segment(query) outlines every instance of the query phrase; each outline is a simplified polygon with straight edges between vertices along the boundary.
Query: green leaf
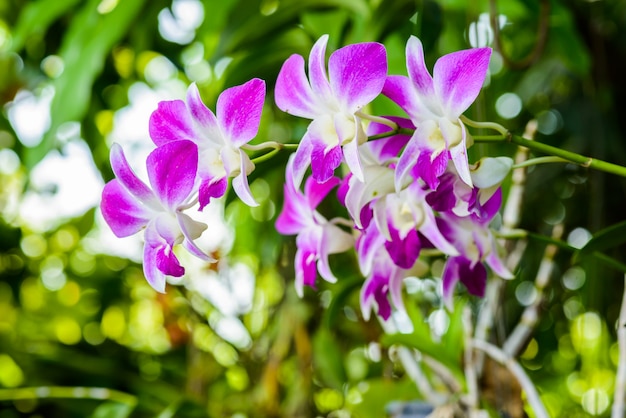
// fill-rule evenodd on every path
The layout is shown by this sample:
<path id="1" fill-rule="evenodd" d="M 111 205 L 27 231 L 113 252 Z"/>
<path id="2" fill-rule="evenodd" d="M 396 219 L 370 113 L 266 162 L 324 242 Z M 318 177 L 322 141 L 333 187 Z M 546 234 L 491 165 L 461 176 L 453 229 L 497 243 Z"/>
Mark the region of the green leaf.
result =
<path id="1" fill-rule="evenodd" d="M 314 369 L 320 379 L 326 386 L 339 390 L 341 390 L 347 379 L 343 361 L 343 354 L 336 339 L 330 331 L 322 326 L 313 337 L 313 349 L 314 355 L 313 359 Z"/>
<path id="2" fill-rule="evenodd" d="M 91 97 L 94 80 L 102 72 L 106 58 L 113 47 L 125 34 L 142 9 L 145 0 L 122 1 L 110 12 L 103 15 L 97 10 L 100 0 L 89 0 L 73 19 L 64 38 L 59 54 L 64 63 L 64 72 L 53 83 L 55 94 L 51 104 L 50 127 L 39 145 L 26 150 L 25 163 L 30 169 L 41 160 L 56 144 L 57 129 L 66 122 L 82 120 L 86 114 Z"/>
<path id="3" fill-rule="evenodd" d="M 134 408 L 134 405 L 124 403 L 110 402 L 105 402 L 97 407 L 92 414 L 90 418 L 125 418 L 129 416 L 132 412 Z"/>

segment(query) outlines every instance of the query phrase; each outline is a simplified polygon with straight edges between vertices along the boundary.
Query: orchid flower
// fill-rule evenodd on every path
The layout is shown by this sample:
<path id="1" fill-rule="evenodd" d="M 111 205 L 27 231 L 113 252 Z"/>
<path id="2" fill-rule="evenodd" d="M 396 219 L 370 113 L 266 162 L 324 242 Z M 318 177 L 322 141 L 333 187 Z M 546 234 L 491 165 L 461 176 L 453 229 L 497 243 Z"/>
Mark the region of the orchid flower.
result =
<path id="1" fill-rule="evenodd" d="M 400 186 L 413 169 L 418 177 L 423 179 L 431 189 L 436 189 L 439 183 L 439 176 L 445 171 L 448 160 L 452 160 L 462 180 L 472 187 L 467 154 L 468 134 L 459 116 L 474 102 L 480 91 L 486 76 L 491 52 L 491 48 L 478 48 L 454 52 L 441 57 L 435 64 L 432 78 L 426 67 L 422 44 L 417 37 L 411 36 L 406 47 L 408 77 L 395 75 L 388 77 L 382 92 L 399 105 L 409 116 L 417 128 L 398 161 L 395 177 L 396 187 Z"/>
<path id="2" fill-rule="evenodd" d="M 328 35 L 324 35 L 314 44 L 309 57 L 309 80 L 306 76 L 304 58 L 295 54 L 288 58 L 281 69 L 276 82 L 275 95 L 276 104 L 282 110 L 290 114 L 312 120 L 297 150 L 293 170 L 296 185 L 300 184 L 309 165 L 311 165 L 313 178 L 319 182 L 325 182 L 333 176 L 334 171 L 341 163 L 343 157 L 353 175 L 362 180 L 363 176 L 358 146 L 368 141 L 358 111 L 369 103 L 381 93 L 387 73 L 386 52 L 384 46 L 378 43 L 362 43 L 346 46 L 331 54 L 328 63 L 328 76 L 326 71 L 325 56 Z"/>
<path id="3" fill-rule="evenodd" d="M 199 154 L 199 165 L 198 174 L 201 181 L 198 196 L 201 210 L 209 203 L 211 198 L 216 198 L 224 195 L 228 186 L 228 178 L 233 177 L 233 189 L 243 202 L 250 206 L 258 206 L 250 191 L 247 176 L 254 170 L 254 165 L 248 156 L 241 148 L 257 135 L 265 96 L 265 81 L 255 78 L 242 85 L 224 90 L 217 99 L 216 115 L 203 103 L 195 82 L 188 88 L 186 101 L 176 100 L 160 102 L 157 109 L 152 113 L 149 126 L 150 136 L 156 145 L 160 146 L 169 142 L 184 139 L 192 141 L 197 145 Z"/>
<path id="4" fill-rule="evenodd" d="M 286 168 L 286 182 L 284 186 L 284 204 L 283 209 L 276 221 L 276 228 L 279 233 L 286 235 L 297 235 L 296 240 L 297 249 L 295 257 L 295 263 L 296 277 L 295 284 L 298 294 L 302 297 L 304 285 L 314 287 L 318 270 L 322 278 L 330 282 L 336 282 L 336 278 L 331 271 L 328 258 L 330 254 L 339 253 L 350 249 L 354 242 L 352 235 L 344 231 L 331 221 L 326 220 L 315 208 L 340 181 L 337 177 L 332 177 L 324 183 L 318 183 L 311 178 L 306 180 L 304 194 L 296 186 L 293 176 L 295 153 L 290 158 Z"/>
<path id="5" fill-rule="evenodd" d="M 403 187 L 399 192 L 395 192 L 393 177 L 394 172 L 392 167 L 374 166 L 365 166 L 365 182 L 361 182 L 354 178 L 350 178 L 349 189 L 345 197 L 346 206 L 357 227 L 364 228 L 362 216 L 363 209 L 371 203 L 373 211 L 373 217 L 378 228 L 387 241 L 385 247 L 390 256 L 399 267 L 410 268 L 418 258 L 421 246 L 418 231 L 436 247 L 447 255 L 457 255 L 458 251 L 454 247 L 439 231 L 434 211 L 426 201 L 426 197 L 429 192 L 421 183 L 416 181 Z"/>
<path id="6" fill-rule="evenodd" d="M 193 220 L 182 212 L 194 191 L 198 159 L 197 147 L 192 141 L 182 140 L 167 143 L 151 152 L 147 159 L 148 176 L 151 189 L 136 176 L 126 159 L 120 145 L 114 144 L 111 149 L 111 165 L 116 178 L 106 184 L 102 193 L 101 210 L 105 220 L 117 237 L 126 237 L 144 230 L 144 246 L 143 267 L 145 276 L 149 284 L 157 291 L 164 292 L 166 275 L 180 277 L 185 273 L 173 251 L 174 246 L 182 243 L 191 253 L 207 261 L 213 260 L 198 248 L 194 242 L 208 226 Z"/>
<path id="7" fill-rule="evenodd" d="M 498 247 L 494 236 L 488 225 L 500 208 L 502 196 L 501 189 L 497 189 L 493 195 L 483 206 L 482 217 L 473 213 L 465 217 L 459 217 L 450 212 L 443 212 L 438 219 L 438 226 L 442 233 L 455 247 L 458 251 L 459 255 L 447 258 L 442 277 L 444 303 L 452 310 L 452 297 L 455 285 L 460 280 L 466 287 L 469 293 L 480 297 L 484 297 L 487 275 L 487 271 L 482 263 L 484 262 L 499 276 L 505 279 L 512 279 L 513 275 L 504 264 L 498 254 Z"/>

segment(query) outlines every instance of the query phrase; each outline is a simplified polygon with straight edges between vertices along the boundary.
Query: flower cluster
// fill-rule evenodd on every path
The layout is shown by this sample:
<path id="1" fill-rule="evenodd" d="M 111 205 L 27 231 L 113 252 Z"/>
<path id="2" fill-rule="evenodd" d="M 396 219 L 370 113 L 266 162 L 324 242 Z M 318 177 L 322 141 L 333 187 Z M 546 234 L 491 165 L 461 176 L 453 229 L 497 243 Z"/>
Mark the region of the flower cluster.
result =
<path id="1" fill-rule="evenodd" d="M 402 280 L 416 273 L 422 248 L 446 257 L 442 278 L 443 298 L 449 308 L 456 283 L 461 281 L 471 294 L 483 296 L 488 268 L 505 279 L 512 276 L 501 260 L 490 224 L 500 209 L 502 194 L 499 186 L 513 164 L 507 157 L 485 158 L 471 165 L 466 151 L 473 141 L 460 117 L 478 97 L 487 73 L 491 52 L 489 48 L 470 49 L 445 55 L 436 62 L 432 76 L 426 68 L 421 40 L 411 36 L 406 47 L 407 75 L 388 75 L 385 46 L 372 42 L 348 45 L 333 52 L 326 63 L 326 34 L 313 45 L 306 70 L 304 57 L 294 54 L 286 60 L 276 80 L 275 103 L 280 110 L 312 121 L 287 165 L 283 208 L 275 224 L 281 234 L 296 235 L 295 278 L 297 293 L 302 294 L 305 285 L 314 287 L 318 274 L 330 283 L 337 280 L 330 267 L 329 255 L 354 249 L 365 281 L 361 293 L 361 305 L 366 318 L 373 309 L 386 320 L 394 307 L 402 310 Z M 245 151 L 247 143 L 257 135 L 265 94 L 265 82 L 255 79 L 224 91 L 219 97 L 215 114 L 202 103 L 196 85 L 190 86 L 186 100 L 162 101 L 150 119 L 150 135 L 156 146 L 146 161 L 151 189 L 131 171 L 119 146 L 112 147 L 111 161 L 116 177 L 104 187 L 101 212 L 116 235 L 125 236 L 145 230 L 144 273 L 155 290 L 164 291 L 166 275 L 180 277 L 185 273 L 172 249 L 179 243 L 199 258 L 210 259 L 193 243 L 208 226 L 195 221 L 185 212 L 197 204 L 200 210 L 227 191 L 229 177 L 236 193 L 247 205 L 257 205 L 248 187 L 247 176 L 255 167 Z M 365 114 L 365 107 L 382 94 L 397 104 L 407 117 L 382 117 Z M 345 206 L 345 217 L 327 219 L 316 208 L 335 188 L 340 202 Z"/>

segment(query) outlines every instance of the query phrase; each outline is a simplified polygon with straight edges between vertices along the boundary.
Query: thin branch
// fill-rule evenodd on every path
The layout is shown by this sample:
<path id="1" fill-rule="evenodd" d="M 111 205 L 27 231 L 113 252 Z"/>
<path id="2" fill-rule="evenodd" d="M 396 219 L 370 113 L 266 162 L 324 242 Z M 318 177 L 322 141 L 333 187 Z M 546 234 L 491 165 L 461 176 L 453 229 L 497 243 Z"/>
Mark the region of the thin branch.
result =
<path id="1" fill-rule="evenodd" d="M 122 403 L 134 407 L 137 402 L 137 398 L 130 394 L 107 388 L 97 387 L 75 387 L 53 386 L 41 386 L 37 387 L 27 387 L 8 389 L 0 389 L 0 401 L 10 400 L 29 399 L 83 399 L 106 400 Z"/>
<path id="2" fill-rule="evenodd" d="M 624 412 L 626 389 L 626 274 L 624 280 L 624 290 L 619 318 L 617 325 L 617 333 L 619 352 L 618 369 L 617 367 L 614 397 L 614 402 L 612 408 L 612 418 L 620 418 L 624 417 Z"/>
<path id="3" fill-rule="evenodd" d="M 464 360 L 465 376 L 467 391 L 466 402 L 470 410 L 470 414 L 473 414 L 478 408 L 479 403 L 478 382 L 478 378 L 476 368 L 474 352 L 471 342 L 472 338 L 472 331 L 473 327 L 470 307 L 465 305 L 462 314 L 462 318 L 464 338 Z"/>
<path id="4" fill-rule="evenodd" d="M 477 340 L 473 340 L 472 344 L 474 348 L 482 351 L 494 360 L 504 366 L 515 376 L 523 390 L 525 391 L 527 400 L 534 413 L 536 418 L 550 418 L 541 400 L 536 388 L 519 363 L 496 346 L 484 341 Z"/>
<path id="5" fill-rule="evenodd" d="M 555 244 L 549 244 L 546 248 L 537 273 L 535 281 L 535 288 L 537 293 L 534 302 L 526 307 L 518 323 L 503 345 L 503 350 L 507 355 L 515 357 L 520 354 L 522 348 L 526 345 L 536 326 L 539 320 L 540 307 L 544 300 L 544 290 L 547 286 L 554 268 L 554 258 L 557 252 L 558 248 Z M 556 240 L 561 238 L 564 229 L 562 224 L 557 224 L 553 229 L 552 237 Z"/>

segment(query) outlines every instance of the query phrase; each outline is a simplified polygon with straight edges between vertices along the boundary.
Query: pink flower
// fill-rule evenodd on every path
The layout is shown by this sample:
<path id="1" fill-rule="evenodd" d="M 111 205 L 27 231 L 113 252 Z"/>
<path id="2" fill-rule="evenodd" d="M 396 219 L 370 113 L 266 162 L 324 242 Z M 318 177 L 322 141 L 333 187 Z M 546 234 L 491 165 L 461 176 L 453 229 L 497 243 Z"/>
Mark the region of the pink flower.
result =
<path id="1" fill-rule="evenodd" d="M 304 58 L 299 55 L 292 55 L 284 64 L 278 76 L 275 91 L 276 106 L 287 113 L 312 120 L 297 150 L 293 169 L 296 185 L 300 184 L 307 168 L 311 165 L 313 178 L 319 182 L 324 182 L 330 179 L 344 157 L 352 173 L 359 179 L 363 178 L 358 146 L 368 140 L 357 112 L 381 93 L 387 73 L 386 52 L 384 46 L 378 43 L 362 43 L 345 46 L 331 54 L 328 64 L 328 77 L 326 72 L 325 51 L 329 35 L 324 35 L 314 44 L 309 57 L 309 78 L 305 75 Z"/>
<path id="2" fill-rule="evenodd" d="M 143 267 L 145 276 L 150 285 L 159 292 L 164 292 L 166 275 L 181 277 L 185 272 L 173 251 L 174 246 L 182 243 L 191 253 L 206 260 L 212 260 L 193 243 L 208 226 L 192 219 L 181 211 L 194 191 L 198 159 L 198 152 L 195 144 L 187 139 L 167 143 L 156 149 L 148 156 L 147 165 L 150 188 L 137 177 L 129 165 L 120 146 L 115 143 L 111 149 L 111 165 L 116 177 L 105 185 L 102 193 L 101 210 L 105 220 L 117 237 L 129 236 L 144 230 L 144 248 Z"/>

